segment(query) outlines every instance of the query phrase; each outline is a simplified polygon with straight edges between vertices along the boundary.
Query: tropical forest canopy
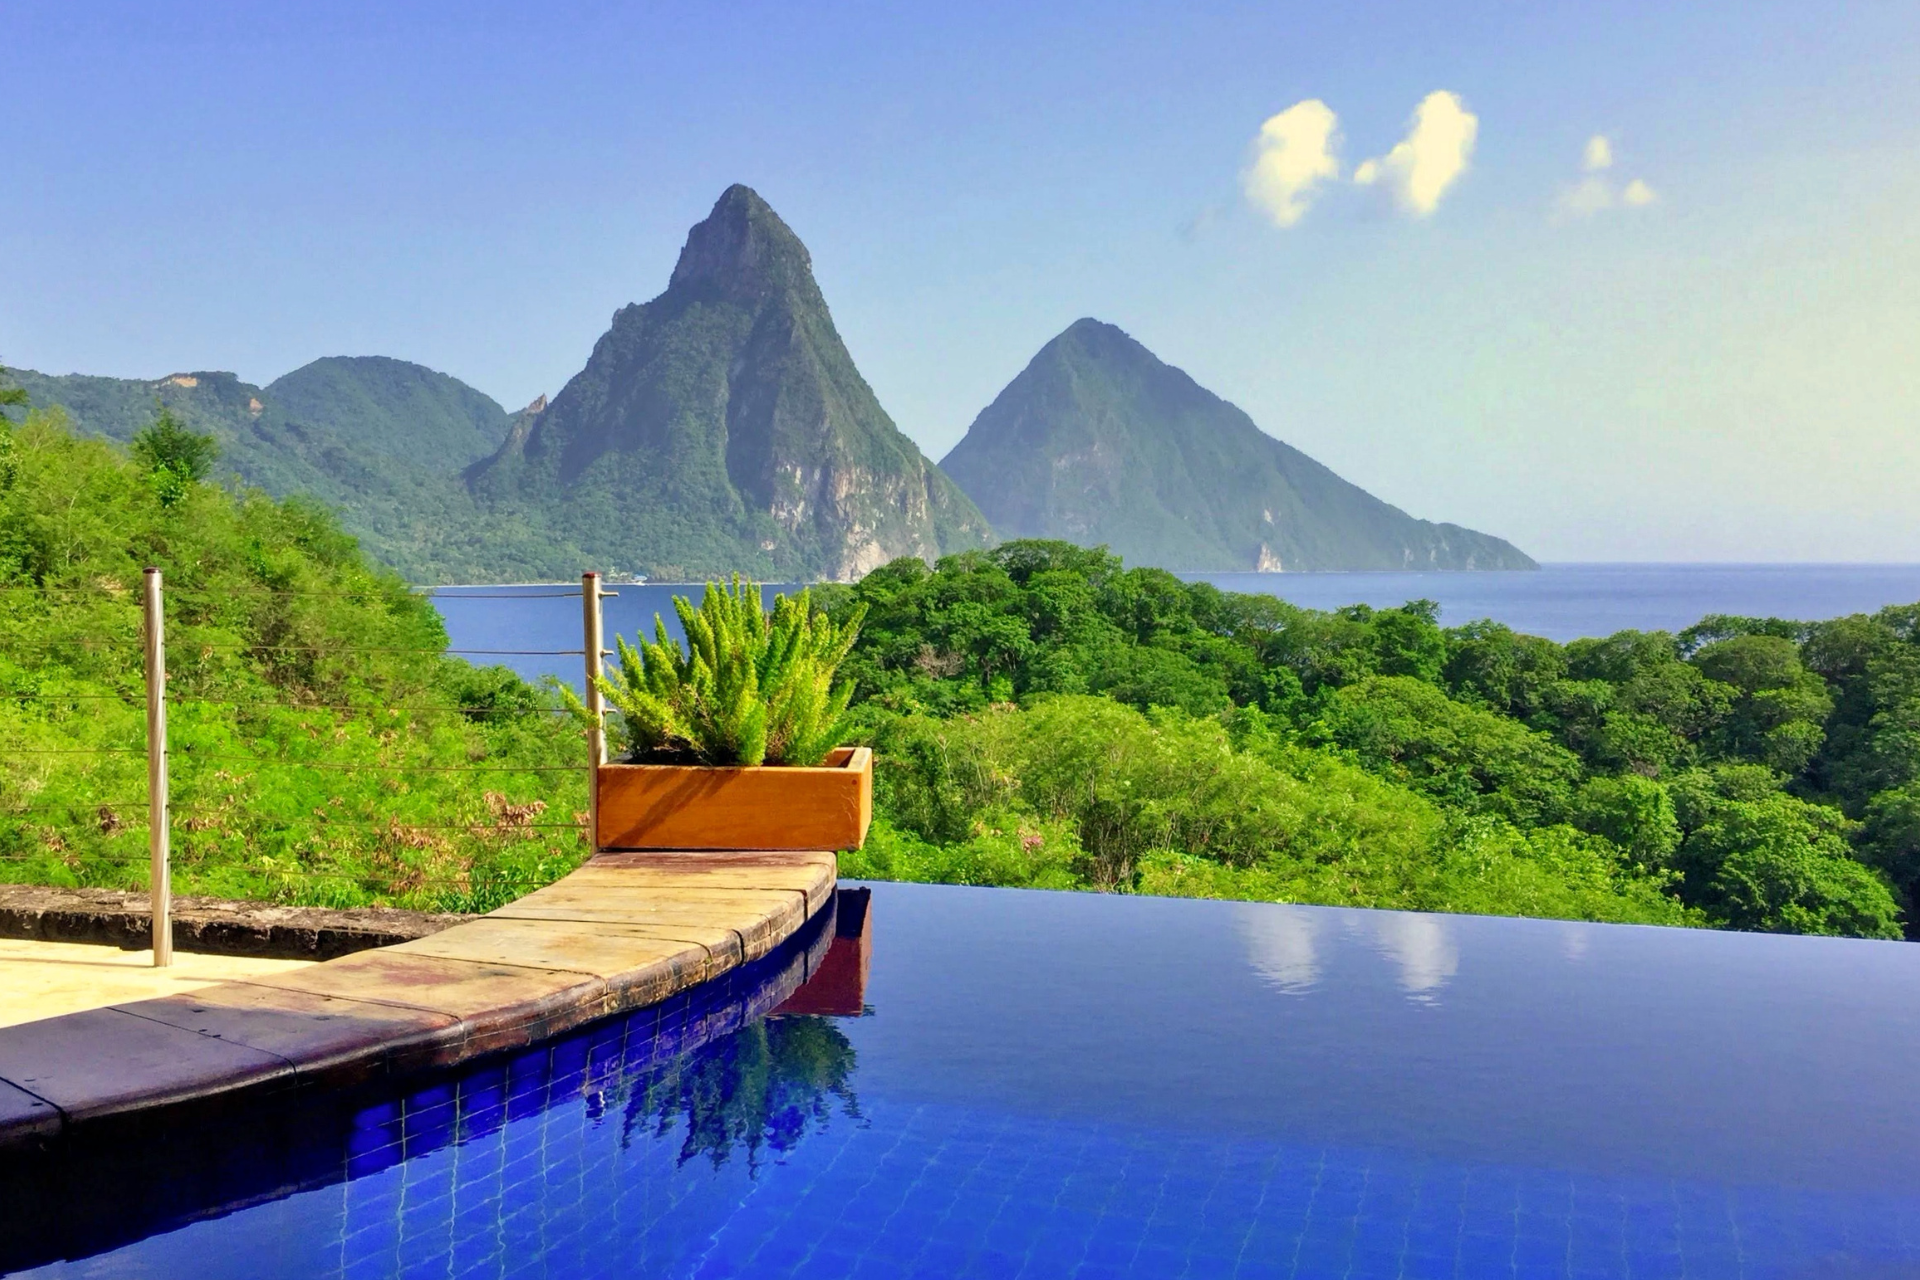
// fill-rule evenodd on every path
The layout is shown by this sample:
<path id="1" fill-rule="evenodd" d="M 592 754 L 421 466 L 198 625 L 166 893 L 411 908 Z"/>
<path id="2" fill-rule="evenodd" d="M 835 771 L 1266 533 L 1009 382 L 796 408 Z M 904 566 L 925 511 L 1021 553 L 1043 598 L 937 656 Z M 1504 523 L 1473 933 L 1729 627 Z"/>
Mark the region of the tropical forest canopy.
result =
<path id="1" fill-rule="evenodd" d="M 896 561 L 830 597 L 833 608 L 868 607 L 862 638 L 850 660 L 879 764 L 884 826 L 854 863 L 867 874 L 1606 919 L 1707 923 L 1742 929 L 1896 937 L 1920 881 L 1920 604 L 1817 623 L 1713 616 L 1678 634 L 1630 631 L 1561 645 L 1487 621 L 1443 629 L 1430 602 L 1319 612 L 1124 565 L 1108 553 L 1057 542 L 1017 542 L 939 562 Z"/>

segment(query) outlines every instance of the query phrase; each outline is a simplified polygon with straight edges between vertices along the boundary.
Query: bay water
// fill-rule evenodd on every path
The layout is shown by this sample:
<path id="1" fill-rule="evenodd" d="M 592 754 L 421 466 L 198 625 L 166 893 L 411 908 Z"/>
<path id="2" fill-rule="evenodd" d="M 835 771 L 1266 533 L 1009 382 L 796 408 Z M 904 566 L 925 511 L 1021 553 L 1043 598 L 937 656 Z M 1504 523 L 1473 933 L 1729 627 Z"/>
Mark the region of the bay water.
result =
<path id="1" fill-rule="evenodd" d="M 1281 574 L 1228 573 L 1183 575 L 1230 591 L 1269 594 L 1305 607 L 1331 609 L 1355 603 L 1387 608 L 1420 598 L 1437 602 L 1443 626 L 1486 618 L 1560 642 L 1628 630 L 1679 630 L 1713 613 L 1815 621 L 1920 601 L 1920 564 L 1623 564 L 1548 564 L 1536 572 L 1344 572 Z M 474 662 L 502 662 L 530 679 L 553 674 L 580 688 L 582 681 L 581 607 L 575 584 L 438 588 L 432 592 L 456 650 L 514 650 L 471 655 Z M 671 600 L 680 594 L 698 600 L 702 585 L 645 583 L 616 585 L 603 607 L 608 648 L 616 635 L 652 634 L 655 613 L 665 616 L 671 635 L 680 635 Z M 768 585 L 767 597 L 795 589 L 790 585 Z"/>

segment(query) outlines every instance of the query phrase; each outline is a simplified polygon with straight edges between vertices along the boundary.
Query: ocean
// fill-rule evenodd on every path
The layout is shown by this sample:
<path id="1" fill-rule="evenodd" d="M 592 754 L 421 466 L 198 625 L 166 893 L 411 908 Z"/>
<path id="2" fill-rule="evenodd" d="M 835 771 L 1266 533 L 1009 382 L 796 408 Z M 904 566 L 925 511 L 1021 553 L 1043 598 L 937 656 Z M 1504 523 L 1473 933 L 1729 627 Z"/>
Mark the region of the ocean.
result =
<path id="1" fill-rule="evenodd" d="M 1272 574 L 1239 573 L 1182 575 L 1232 591 L 1270 594 L 1303 606 L 1324 610 L 1357 603 L 1386 608 L 1419 598 L 1436 601 L 1445 626 L 1491 617 L 1520 631 L 1562 641 L 1624 630 L 1678 630 L 1714 613 L 1816 620 L 1920 601 L 1920 565 L 1806 564 L 1580 564 L 1548 564 L 1536 572 L 1373 572 Z M 454 649 L 548 651 L 474 656 L 475 662 L 501 661 L 531 679 L 551 673 L 581 686 L 581 608 L 573 584 L 553 586 L 442 588 L 431 593 L 446 620 Z M 615 634 L 651 633 L 654 613 L 664 614 L 677 635 L 670 598 L 700 593 L 699 585 L 621 584 L 603 606 L 608 648 Z"/>

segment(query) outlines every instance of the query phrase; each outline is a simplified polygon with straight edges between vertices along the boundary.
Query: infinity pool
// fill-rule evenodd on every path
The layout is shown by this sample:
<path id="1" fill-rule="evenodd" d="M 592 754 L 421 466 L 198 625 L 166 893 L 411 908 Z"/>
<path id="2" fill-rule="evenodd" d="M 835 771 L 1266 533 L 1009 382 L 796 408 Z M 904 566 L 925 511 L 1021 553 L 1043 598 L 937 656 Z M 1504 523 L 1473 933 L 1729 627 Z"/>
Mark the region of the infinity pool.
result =
<path id="1" fill-rule="evenodd" d="M 54 1276 L 1053 1277 L 1920 1277 L 1920 947 L 1898 944 L 1280 906 L 880 884 L 873 887 L 864 991 L 846 963 L 795 993 L 796 973 L 817 967 L 825 939 L 809 937 L 720 987 L 523 1054 L 296 1121 L 283 1116 L 186 1138 L 173 1158 L 94 1151 L 55 1171 L 14 1170 L 0 1257 Z M 785 1009 L 837 1007 L 850 1016 L 759 1012 L 791 997 Z"/>

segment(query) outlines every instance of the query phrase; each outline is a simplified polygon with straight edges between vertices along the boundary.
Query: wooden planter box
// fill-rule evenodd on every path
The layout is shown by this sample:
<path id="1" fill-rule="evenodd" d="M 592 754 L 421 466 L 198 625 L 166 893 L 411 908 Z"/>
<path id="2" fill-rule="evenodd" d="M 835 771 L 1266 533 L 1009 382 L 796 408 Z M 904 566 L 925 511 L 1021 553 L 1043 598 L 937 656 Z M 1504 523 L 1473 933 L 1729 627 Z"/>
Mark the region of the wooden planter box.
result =
<path id="1" fill-rule="evenodd" d="M 850 850 L 861 846 L 871 820 L 873 756 L 868 747 L 841 747 L 819 767 L 714 767 L 607 763 L 597 770 L 599 845 L 605 849 L 768 850 Z"/>

